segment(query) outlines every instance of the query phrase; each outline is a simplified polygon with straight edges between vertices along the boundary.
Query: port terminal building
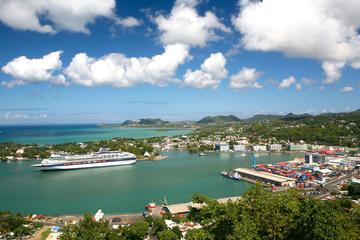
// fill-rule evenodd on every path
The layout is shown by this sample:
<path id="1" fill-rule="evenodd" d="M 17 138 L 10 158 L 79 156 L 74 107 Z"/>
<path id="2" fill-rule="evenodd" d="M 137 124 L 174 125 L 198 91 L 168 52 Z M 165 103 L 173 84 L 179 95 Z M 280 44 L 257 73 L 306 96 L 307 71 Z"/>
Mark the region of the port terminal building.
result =
<path id="1" fill-rule="evenodd" d="M 291 178 L 278 175 L 254 170 L 245 168 L 238 168 L 233 170 L 239 173 L 244 180 L 249 179 L 249 180 L 261 182 L 270 184 L 278 186 L 288 186 L 290 187 L 295 186 L 296 180 Z"/>

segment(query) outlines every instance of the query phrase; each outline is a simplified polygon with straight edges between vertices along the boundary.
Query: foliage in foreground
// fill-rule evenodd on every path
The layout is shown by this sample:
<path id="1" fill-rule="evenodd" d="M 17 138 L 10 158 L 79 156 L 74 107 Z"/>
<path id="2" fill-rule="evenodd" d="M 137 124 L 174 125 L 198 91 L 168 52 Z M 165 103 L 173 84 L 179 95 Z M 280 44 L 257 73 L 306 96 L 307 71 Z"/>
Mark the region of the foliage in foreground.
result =
<path id="1" fill-rule="evenodd" d="M 171 230 L 167 229 L 164 219 L 146 219 L 149 221 L 139 221 L 129 226 L 125 226 L 118 229 L 112 229 L 110 226 L 108 221 L 104 220 L 99 222 L 95 222 L 90 214 L 85 214 L 83 220 L 79 224 L 75 225 L 68 225 L 63 229 L 63 233 L 59 239 L 66 240 L 79 240 L 77 239 L 86 240 L 102 239 L 107 240 L 136 240 L 143 239 L 150 234 L 157 237 L 160 240 L 175 240 L 180 239 L 181 232 L 177 227 Z"/>
<path id="2" fill-rule="evenodd" d="M 326 201 L 305 197 L 295 190 L 278 193 L 272 193 L 259 186 L 256 186 L 247 191 L 244 195 L 242 200 L 225 204 L 221 204 L 214 200 L 197 195 L 194 196 L 193 202 L 206 202 L 207 206 L 200 209 L 191 209 L 188 220 L 200 223 L 204 228 L 189 231 L 185 238 L 189 240 L 221 240 L 226 239 L 230 240 L 241 239 L 283 239 L 296 240 L 300 239 L 333 240 L 352 240 L 360 239 L 360 207 L 348 199 L 341 199 L 334 201 Z M 67 226 L 61 238 L 66 240 L 79 239 L 144 239 L 148 234 L 160 240 L 181 239 L 179 228 L 167 229 L 164 219 L 147 219 L 147 221 L 140 221 L 130 226 L 114 230 L 110 228 L 107 220 L 97 223 L 93 221 L 91 215 L 85 215 L 84 219 L 80 224 Z"/>
<path id="3" fill-rule="evenodd" d="M 208 205 L 200 210 L 192 209 L 189 218 L 194 221 L 201 223 L 204 227 L 200 230 L 196 230 L 190 231 L 187 235 L 187 239 L 207 240 L 214 239 L 288 239 L 318 239 L 316 240 L 327 239 L 360 239 L 360 208 L 349 200 L 345 199 L 334 201 L 323 201 L 311 198 L 301 196 L 299 192 L 292 190 L 280 193 L 272 193 L 258 186 L 247 191 L 243 196 L 243 200 L 236 202 L 230 202 L 226 204 L 220 204 L 216 201 L 212 200 L 204 200 Z M 203 201 L 204 198 L 200 199 L 195 196 L 194 201 Z"/>
<path id="4" fill-rule="evenodd" d="M 25 236 L 31 234 L 32 232 L 32 228 L 25 226 L 29 223 L 20 214 L 16 214 L 14 215 L 9 212 L 0 212 L 0 234 L 4 234 L 5 235 L 11 232 L 13 233 L 15 237 Z"/>

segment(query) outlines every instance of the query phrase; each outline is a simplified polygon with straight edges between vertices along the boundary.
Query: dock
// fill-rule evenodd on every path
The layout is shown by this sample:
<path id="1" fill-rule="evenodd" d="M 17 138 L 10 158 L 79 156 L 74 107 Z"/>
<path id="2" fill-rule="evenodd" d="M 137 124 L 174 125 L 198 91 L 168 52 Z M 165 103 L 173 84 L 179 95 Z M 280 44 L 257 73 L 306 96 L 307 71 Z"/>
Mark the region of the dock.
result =
<path id="1" fill-rule="evenodd" d="M 288 186 L 290 187 L 295 186 L 295 179 L 274 174 L 270 173 L 263 172 L 257 171 L 251 169 L 243 168 L 238 168 L 233 170 L 237 172 L 241 175 L 241 180 L 247 181 L 253 183 L 259 182 L 271 184 L 278 186 L 284 186 L 282 187 Z"/>

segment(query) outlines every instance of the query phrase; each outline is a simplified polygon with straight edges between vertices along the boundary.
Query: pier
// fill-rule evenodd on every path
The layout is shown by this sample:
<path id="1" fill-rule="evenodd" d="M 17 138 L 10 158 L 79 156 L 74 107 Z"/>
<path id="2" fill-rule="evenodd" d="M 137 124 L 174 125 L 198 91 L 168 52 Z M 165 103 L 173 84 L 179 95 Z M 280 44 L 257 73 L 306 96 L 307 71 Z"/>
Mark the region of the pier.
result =
<path id="1" fill-rule="evenodd" d="M 243 168 L 238 168 L 233 170 L 237 172 L 241 175 L 241 179 L 252 183 L 260 182 L 272 184 L 278 186 L 291 186 L 289 187 L 295 186 L 295 179 L 274 174 L 270 173 L 263 172 L 257 171 L 251 169 Z"/>

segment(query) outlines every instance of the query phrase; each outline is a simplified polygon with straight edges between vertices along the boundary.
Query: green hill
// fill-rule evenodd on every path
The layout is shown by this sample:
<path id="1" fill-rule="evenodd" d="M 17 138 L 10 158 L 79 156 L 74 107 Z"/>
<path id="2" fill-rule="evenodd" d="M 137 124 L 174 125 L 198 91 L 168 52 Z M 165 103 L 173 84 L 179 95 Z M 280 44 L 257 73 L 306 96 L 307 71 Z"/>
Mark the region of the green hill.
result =
<path id="1" fill-rule="evenodd" d="M 258 122 L 269 121 L 281 119 L 284 116 L 280 115 L 264 114 L 256 114 L 258 115 L 254 115 L 254 116 L 244 120 L 244 121 L 249 122 Z"/>
<path id="2" fill-rule="evenodd" d="M 150 125 L 148 126 L 168 124 L 170 122 L 159 119 L 147 118 L 145 119 L 140 119 L 136 121 L 128 120 L 125 121 L 120 125 L 125 126 L 137 126 Z"/>
<path id="3" fill-rule="evenodd" d="M 242 122 L 242 120 L 237 117 L 233 115 L 223 116 L 224 115 L 219 115 L 217 116 L 208 116 L 198 121 L 197 124 L 218 124 L 229 123 L 233 123 Z"/>

